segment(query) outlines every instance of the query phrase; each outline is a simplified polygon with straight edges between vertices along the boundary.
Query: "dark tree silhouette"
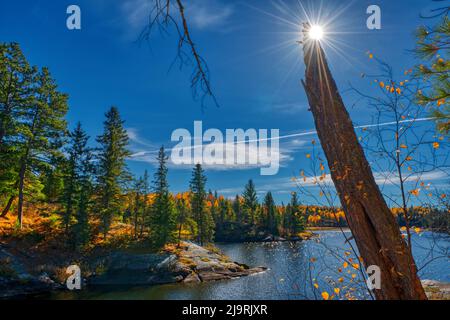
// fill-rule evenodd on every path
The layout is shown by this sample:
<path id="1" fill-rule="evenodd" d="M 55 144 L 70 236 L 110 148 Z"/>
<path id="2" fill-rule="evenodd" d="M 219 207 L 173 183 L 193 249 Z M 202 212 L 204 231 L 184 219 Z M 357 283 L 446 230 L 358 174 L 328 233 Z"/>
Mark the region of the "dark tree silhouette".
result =
<path id="1" fill-rule="evenodd" d="M 178 39 L 177 55 L 174 62 L 178 61 L 180 64 L 180 69 L 185 66 L 193 66 L 191 78 L 191 83 L 192 95 L 195 100 L 200 99 L 202 108 L 204 110 L 206 98 L 211 98 L 216 106 L 219 106 L 218 102 L 211 86 L 210 77 L 210 72 L 207 63 L 200 54 L 192 38 L 187 18 L 185 12 L 185 7 L 182 0 L 153 0 L 154 4 L 149 15 L 148 25 L 145 27 L 140 36 L 140 41 L 144 40 L 148 41 L 151 37 L 152 31 L 157 27 L 161 32 L 166 34 L 171 27 L 175 29 Z"/>

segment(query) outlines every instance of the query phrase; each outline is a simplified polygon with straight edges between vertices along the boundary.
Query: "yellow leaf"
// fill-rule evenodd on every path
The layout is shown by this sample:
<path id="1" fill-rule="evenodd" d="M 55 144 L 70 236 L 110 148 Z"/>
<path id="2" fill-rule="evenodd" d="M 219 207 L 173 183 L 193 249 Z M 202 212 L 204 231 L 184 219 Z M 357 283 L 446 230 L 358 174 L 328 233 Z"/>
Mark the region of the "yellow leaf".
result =
<path id="1" fill-rule="evenodd" d="M 399 229 L 402 231 L 406 231 L 407 228 L 404 226 Z"/>
<path id="2" fill-rule="evenodd" d="M 322 291 L 322 295 L 321 293 L 323 299 L 326 300 L 330 299 L 329 298 L 329 294 L 325 291 L 323 293 Z"/>
<path id="3" fill-rule="evenodd" d="M 441 146 L 440 145 L 438 142 L 434 142 L 433 144 L 433 148 L 436 149 L 437 149 Z"/>
<path id="4" fill-rule="evenodd" d="M 352 279 L 354 279 L 358 276 L 356 274 L 352 274 Z"/>
<path id="5" fill-rule="evenodd" d="M 317 290 L 319 287 L 320 286 L 316 283 L 314 283 L 314 286 Z"/>
<path id="6" fill-rule="evenodd" d="M 355 264 L 357 263 L 353 264 L 352 265 L 354 269 L 359 269 L 359 264 Z"/>
<path id="7" fill-rule="evenodd" d="M 306 154 L 306 158 L 310 159 L 311 157 L 311 155 L 310 154 Z"/>
<path id="8" fill-rule="evenodd" d="M 381 88 L 384 88 L 385 86 L 384 82 L 380 81 L 379 84 Z"/>
<path id="9" fill-rule="evenodd" d="M 334 288 L 334 291 L 338 296 L 340 292 L 340 288 Z"/>
<path id="10" fill-rule="evenodd" d="M 417 227 L 415 227 L 414 230 L 417 234 L 421 232 L 421 228 Z"/>
<path id="11" fill-rule="evenodd" d="M 344 262 L 343 265 L 344 268 L 347 268 L 348 267 L 348 263 L 346 262 Z"/>
<path id="12" fill-rule="evenodd" d="M 341 277 L 337 280 L 341 283 L 345 280 L 343 279 L 345 278 Z"/>
<path id="13" fill-rule="evenodd" d="M 409 148 L 405 145 L 403 144 L 402 144 L 401 143 L 400 148 L 405 149 Z"/>

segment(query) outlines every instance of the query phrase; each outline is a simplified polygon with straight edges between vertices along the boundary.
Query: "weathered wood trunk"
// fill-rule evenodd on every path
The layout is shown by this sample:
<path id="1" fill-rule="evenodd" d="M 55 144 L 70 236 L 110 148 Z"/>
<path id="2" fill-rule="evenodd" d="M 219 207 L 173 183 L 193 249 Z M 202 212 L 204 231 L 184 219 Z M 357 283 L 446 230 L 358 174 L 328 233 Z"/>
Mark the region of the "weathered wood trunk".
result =
<path id="1" fill-rule="evenodd" d="M 362 148 L 359 143 L 352 123 L 327 64 L 326 58 L 319 41 L 307 39 L 303 42 L 304 58 L 306 69 L 306 78 L 303 84 L 306 91 L 318 134 L 331 171 L 331 176 L 340 198 L 349 225 L 366 268 L 371 265 L 379 266 L 381 273 L 381 289 L 374 292 L 377 299 L 427 299 L 417 274 L 417 269 L 410 251 L 401 236 L 397 222 L 386 203 L 376 183 Z"/>
<path id="2" fill-rule="evenodd" d="M 0 213 L 0 218 L 6 218 L 13 203 L 15 199 L 15 196 L 10 196 L 6 205 L 2 211 L 1 215 Z"/>

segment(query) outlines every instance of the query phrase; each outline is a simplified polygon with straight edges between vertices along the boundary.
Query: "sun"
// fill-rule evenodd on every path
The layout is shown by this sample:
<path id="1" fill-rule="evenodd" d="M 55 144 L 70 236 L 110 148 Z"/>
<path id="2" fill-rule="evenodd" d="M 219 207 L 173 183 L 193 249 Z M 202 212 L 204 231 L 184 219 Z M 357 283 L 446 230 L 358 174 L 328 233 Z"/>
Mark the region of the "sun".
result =
<path id="1" fill-rule="evenodd" d="M 317 25 L 312 25 L 310 29 L 308 35 L 309 33 L 309 37 L 314 40 L 320 40 L 323 38 L 324 34 L 323 28 L 321 26 Z"/>

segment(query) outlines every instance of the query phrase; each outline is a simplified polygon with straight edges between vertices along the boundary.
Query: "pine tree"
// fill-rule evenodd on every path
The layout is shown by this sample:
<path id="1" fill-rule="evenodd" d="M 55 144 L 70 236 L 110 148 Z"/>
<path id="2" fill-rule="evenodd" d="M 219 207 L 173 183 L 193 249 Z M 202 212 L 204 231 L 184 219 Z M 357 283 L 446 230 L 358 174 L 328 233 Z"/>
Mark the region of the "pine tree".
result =
<path id="1" fill-rule="evenodd" d="M 100 145 L 98 175 L 97 177 L 100 196 L 99 208 L 98 209 L 101 219 L 101 229 L 105 238 L 112 222 L 113 216 L 120 213 L 122 202 L 122 188 L 125 177 L 127 173 L 125 160 L 131 153 L 127 150 L 128 140 L 128 136 L 118 110 L 116 107 L 112 107 L 106 114 L 106 119 L 104 123 L 104 133 L 96 139 Z"/>
<path id="2" fill-rule="evenodd" d="M 66 132 L 66 124 L 64 117 L 67 111 L 67 95 L 61 93 L 57 91 L 57 87 L 55 82 L 51 77 L 48 69 L 43 68 L 36 78 L 34 98 L 22 118 L 23 120 L 16 144 L 20 155 L 18 163 L 18 224 L 21 229 L 22 225 L 24 200 L 26 181 L 30 181 L 29 185 L 33 185 L 37 178 L 36 174 L 42 172 L 50 166 L 50 159 L 56 154 L 60 152 L 59 147 L 61 143 L 61 138 Z"/>
<path id="3" fill-rule="evenodd" d="M 239 224 L 243 223 L 244 218 L 243 215 L 242 211 L 240 198 L 239 195 L 236 195 L 235 199 L 234 199 L 232 207 L 237 221 Z"/>
<path id="4" fill-rule="evenodd" d="M 272 195 L 270 191 L 265 196 L 263 208 L 264 206 L 265 220 L 265 227 L 268 232 L 273 235 L 277 235 L 279 234 L 278 229 L 278 220 L 277 209 Z"/>
<path id="5" fill-rule="evenodd" d="M 178 195 L 176 199 L 176 211 L 177 219 L 178 237 L 177 241 L 179 247 L 181 243 L 181 241 L 182 231 L 188 221 L 188 214 L 189 216 L 188 208 L 188 204 L 186 200 L 183 196 L 184 195 Z"/>
<path id="6" fill-rule="evenodd" d="M 145 169 L 142 183 L 143 199 L 142 217 L 142 221 L 140 227 L 140 237 L 144 236 L 143 235 L 144 229 L 146 225 L 148 225 L 149 218 L 150 212 L 148 204 L 148 197 L 150 192 L 149 179 L 148 171 L 146 170 Z"/>
<path id="7" fill-rule="evenodd" d="M 253 225 L 256 222 L 255 217 L 258 205 L 258 200 L 255 188 L 255 186 L 252 180 L 249 180 L 249 181 L 245 187 L 245 188 L 244 192 L 242 196 L 244 200 L 243 204 L 244 216 L 244 221 L 245 223 L 249 223 Z"/>
<path id="8" fill-rule="evenodd" d="M 192 195 L 191 204 L 193 217 L 197 224 L 198 230 L 197 238 L 197 242 L 201 245 L 212 241 L 214 234 L 214 221 L 212 217 L 210 212 L 206 209 L 206 190 L 205 192 L 206 178 L 202 168 L 200 164 L 197 164 L 194 169 L 192 174 L 192 178 L 190 184 L 190 190 Z"/>
<path id="9" fill-rule="evenodd" d="M 63 216 L 63 223 L 74 247 L 79 247 L 83 245 L 88 241 L 90 232 L 89 231 L 88 217 L 90 206 L 93 186 L 92 177 L 94 173 L 94 166 L 92 162 L 93 157 L 92 150 L 88 145 L 89 137 L 81 127 L 81 123 L 77 123 L 75 129 L 69 134 L 70 138 L 69 146 L 67 149 L 68 158 L 64 167 L 63 178 L 64 176 L 64 189 L 62 201 L 64 207 Z"/>
<path id="10" fill-rule="evenodd" d="M 27 115 L 28 111 L 35 100 L 37 69 L 30 66 L 17 43 L 0 44 L 0 156 L 0 201 L 4 203 L 3 209 L 0 216 L 5 217 L 10 210 L 14 202 L 17 198 L 19 185 L 19 164 L 22 150 L 20 147 L 24 139 L 23 132 L 26 128 L 22 126 L 23 122 L 28 119 Z"/>
<path id="11" fill-rule="evenodd" d="M 167 175 L 168 171 L 166 163 L 168 159 L 165 153 L 164 147 L 161 147 L 157 158 L 158 164 L 159 164 L 154 176 L 153 187 L 155 198 L 150 219 L 150 225 L 151 241 L 155 248 L 158 249 L 162 248 L 165 244 L 175 242 L 176 222 L 176 214 L 173 200 L 171 198 L 169 191 L 169 186 L 167 180 Z"/>
<path id="12" fill-rule="evenodd" d="M 140 177 L 141 178 L 136 179 L 134 183 L 133 192 L 134 196 L 133 207 L 133 215 L 134 217 L 133 221 L 134 227 L 134 237 L 137 239 L 139 235 L 140 226 L 142 225 L 142 221 L 144 216 L 145 194 L 144 187 L 144 178 Z"/>
<path id="13" fill-rule="evenodd" d="M 79 122 L 77 126 L 72 134 L 74 155 L 78 155 L 73 158 L 78 161 L 74 161 L 77 174 L 77 196 L 76 200 L 77 206 L 75 213 L 75 223 L 72 227 L 73 242 L 76 247 L 81 247 L 89 241 L 90 235 L 89 215 L 92 207 L 93 183 L 93 177 L 95 174 L 95 167 L 93 163 L 93 149 L 87 146 L 89 138 L 81 127 Z"/>
<path id="14" fill-rule="evenodd" d="M 305 230 L 305 219 L 303 215 L 301 214 L 300 210 L 300 206 L 297 194 L 296 192 L 292 192 L 291 197 L 290 207 L 289 224 L 289 232 L 290 234 L 296 236 L 297 234 Z"/>
<path id="15" fill-rule="evenodd" d="M 292 226 L 292 221 L 293 211 L 290 202 L 285 208 L 283 218 L 283 230 L 284 236 L 288 236 L 291 234 Z"/>
<path id="16" fill-rule="evenodd" d="M 428 28 L 424 26 L 419 27 L 417 31 L 417 39 L 416 54 L 424 61 L 416 69 L 416 76 L 423 80 L 426 84 L 427 89 L 421 90 L 418 94 L 418 100 L 421 105 L 429 105 L 432 107 L 434 114 L 439 120 L 439 129 L 443 132 L 448 133 L 450 129 L 450 57 L 449 53 L 450 33 L 450 20 L 448 16 L 444 15 L 439 23 L 432 28 Z"/>

